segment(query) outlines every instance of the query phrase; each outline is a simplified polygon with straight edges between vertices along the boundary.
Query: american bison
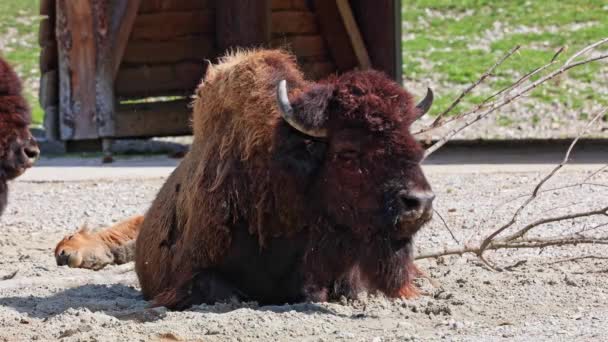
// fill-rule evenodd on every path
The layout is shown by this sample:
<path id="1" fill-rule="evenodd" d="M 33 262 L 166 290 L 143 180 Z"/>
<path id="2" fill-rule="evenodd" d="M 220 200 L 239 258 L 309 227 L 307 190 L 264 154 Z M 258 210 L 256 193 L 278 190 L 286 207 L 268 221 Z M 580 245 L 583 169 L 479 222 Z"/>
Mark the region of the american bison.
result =
<path id="1" fill-rule="evenodd" d="M 431 107 L 432 91 L 417 106 L 411 94 L 378 71 L 354 71 L 316 83 L 305 81 L 292 56 L 276 49 L 233 53 L 216 65 L 209 65 L 205 78 L 197 90 L 193 113 L 194 141 L 190 151 L 165 183 L 144 218 L 135 245 L 135 267 L 145 298 L 173 309 L 183 309 L 195 304 L 216 302 L 234 297 L 266 304 L 306 301 L 326 301 L 344 296 L 352 298 L 362 291 L 381 292 L 393 298 L 415 293 L 411 282 L 417 271 L 411 257 L 413 236 L 432 216 L 433 193 L 419 165 L 424 151 L 409 132 L 410 123 Z"/>
<path id="2" fill-rule="evenodd" d="M 80 230 L 63 238 L 57 245 L 55 249 L 55 258 L 58 266 L 67 265 L 72 268 L 83 268 L 97 270 L 101 269 L 110 264 L 123 264 L 134 260 L 134 243 L 144 217 L 142 216 L 135 216 L 101 231 L 93 232 L 86 227 L 81 228 Z"/>
<path id="3" fill-rule="evenodd" d="M 31 121 L 31 116 L 29 108 L 26 101 L 21 94 L 22 89 L 20 80 L 16 74 L 5 60 L 0 57 L 0 215 L 1 215 L 7 203 L 8 190 L 7 182 L 19 176 L 27 169 L 32 166 L 39 154 L 39 150 L 36 142 L 32 136 L 28 127 Z"/>

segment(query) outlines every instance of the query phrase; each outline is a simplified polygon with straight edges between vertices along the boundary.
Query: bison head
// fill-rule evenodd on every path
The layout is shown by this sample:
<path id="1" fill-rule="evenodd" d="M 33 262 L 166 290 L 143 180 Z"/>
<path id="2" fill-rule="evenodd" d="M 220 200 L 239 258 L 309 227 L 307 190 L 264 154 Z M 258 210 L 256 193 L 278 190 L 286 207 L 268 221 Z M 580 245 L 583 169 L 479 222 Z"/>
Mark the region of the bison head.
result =
<path id="1" fill-rule="evenodd" d="M 429 88 L 427 96 L 416 106 L 411 95 L 381 73 L 373 71 L 355 71 L 312 86 L 289 99 L 287 81 L 280 81 L 277 91 L 277 101 L 284 120 L 278 131 L 276 156 L 288 177 L 296 178 L 297 188 L 308 215 L 323 218 L 334 228 L 352 232 L 357 239 L 369 240 L 376 238 L 393 241 L 410 241 L 415 232 L 431 218 L 434 195 L 420 167 L 423 150 L 410 133 L 409 129 L 412 122 L 426 112 L 432 104 L 433 95 Z"/>
<path id="2" fill-rule="evenodd" d="M 21 95 L 21 85 L 17 76 L 7 63 L 0 58 L 0 180 L 4 181 L 10 180 L 19 176 L 27 169 L 32 166 L 39 153 L 38 147 L 28 128 L 31 119 L 29 109 L 25 100 Z"/>

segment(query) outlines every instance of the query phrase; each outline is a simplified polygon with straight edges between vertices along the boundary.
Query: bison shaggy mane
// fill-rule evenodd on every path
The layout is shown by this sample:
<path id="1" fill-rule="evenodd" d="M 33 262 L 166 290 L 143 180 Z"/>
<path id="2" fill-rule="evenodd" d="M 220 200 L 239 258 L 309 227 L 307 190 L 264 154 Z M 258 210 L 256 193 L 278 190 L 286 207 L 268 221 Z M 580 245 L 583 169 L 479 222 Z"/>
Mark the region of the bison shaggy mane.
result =
<path id="1" fill-rule="evenodd" d="M 15 178 L 22 174 L 27 168 L 31 167 L 33 162 L 40 152 L 29 131 L 28 126 L 31 121 L 31 115 L 27 103 L 21 94 L 22 89 L 20 80 L 7 61 L 0 57 L 0 216 L 6 206 L 8 193 L 7 181 Z"/>
<path id="2" fill-rule="evenodd" d="M 429 98 L 417 107 L 411 95 L 381 73 L 374 71 L 355 71 L 317 83 L 305 80 L 292 55 L 278 50 L 237 51 L 225 57 L 216 65 L 211 65 L 197 90 L 193 106 L 194 141 L 191 150 L 162 187 L 146 215 L 136 242 L 136 269 L 144 296 L 159 305 L 180 309 L 196 304 L 226 300 L 232 297 L 266 303 L 333 300 L 341 296 L 354 297 L 361 291 L 380 292 L 392 297 L 407 296 L 414 292 L 411 281 L 417 271 L 411 260 L 412 235 L 430 218 L 431 190 L 419 166 L 423 151 L 408 131 L 411 122 L 430 106 Z"/>

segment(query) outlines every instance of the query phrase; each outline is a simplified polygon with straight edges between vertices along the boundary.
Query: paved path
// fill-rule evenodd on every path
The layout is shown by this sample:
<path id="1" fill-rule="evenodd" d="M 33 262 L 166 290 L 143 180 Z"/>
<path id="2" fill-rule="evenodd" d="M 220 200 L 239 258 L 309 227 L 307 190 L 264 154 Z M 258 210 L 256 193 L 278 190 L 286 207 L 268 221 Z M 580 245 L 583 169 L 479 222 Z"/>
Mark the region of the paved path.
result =
<path id="1" fill-rule="evenodd" d="M 427 173 L 485 173 L 549 171 L 562 160 L 566 149 L 563 145 L 553 146 L 548 145 L 527 148 L 523 146 L 509 147 L 502 147 L 490 146 L 474 148 L 463 146 L 446 147 L 430 157 L 425 163 L 424 168 Z M 99 158 L 53 157 L 41 159 L 34 168 L 18 179 L 18 181 L 76 181 L 102 179 L 141 179 L 160 178 L 168 176 L 179 162 L 179 160 L 157 155 L 155 156 L 123 157 L 117 157 L 115 162 L 110 164 L 102 164 Z M 608 147 L 579 148 L 573 151 L 570 164 L 566 168 L 573 170 L 594 170 L 608 163 Z"/>

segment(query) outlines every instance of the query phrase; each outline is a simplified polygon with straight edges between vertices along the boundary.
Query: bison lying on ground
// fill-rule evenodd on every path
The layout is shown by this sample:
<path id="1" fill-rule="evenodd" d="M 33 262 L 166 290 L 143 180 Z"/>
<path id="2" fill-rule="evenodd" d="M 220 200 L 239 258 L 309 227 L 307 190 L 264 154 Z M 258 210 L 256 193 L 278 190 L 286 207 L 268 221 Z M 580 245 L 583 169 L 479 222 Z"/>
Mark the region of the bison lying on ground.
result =
<path id="1" fill-rule="evenodd" d="M 306 301 L 328 301 L 342 296 L 355 297 L 360 291 L 381 292 L 391 297 L 407 296 L 413 293 L 411 281 L 416 272 L 411 257 L 413 235 L 431 218 L 433 194 L 419 165 L 423 152 L 408 130 L 411 122 L 430 108 L 432 92 L 416 107 L 411 95 L 378 71 L 355 71 L 317 83 L 305 82 L 292 57 L 280 51 L 239 52 L 224 58 L 219 65 L 211 65 L 196 95 L 193 116 L 194 141 L 191 150 L 163 186 L 145 217 L 137 238 L 135 252 L 136 270 L 144 296 L 159 305 L 180 309 L 199 303 L 212 303 L 235 297 L 264 304 Z"/>
<path id="2" fill-rule="evenodd" d="M 31 135 L 28 126 L 31 120 L 30 111 L 25 100 L 21 94 L 21 84 L 19 79 L 8 63 L 0 57 L 0 216 L 6 206 L 8 193 L 7 182 L 21 175 L 27 168 L 31 167 L 39 154 L 39 150 L 35 141 Z"/>

